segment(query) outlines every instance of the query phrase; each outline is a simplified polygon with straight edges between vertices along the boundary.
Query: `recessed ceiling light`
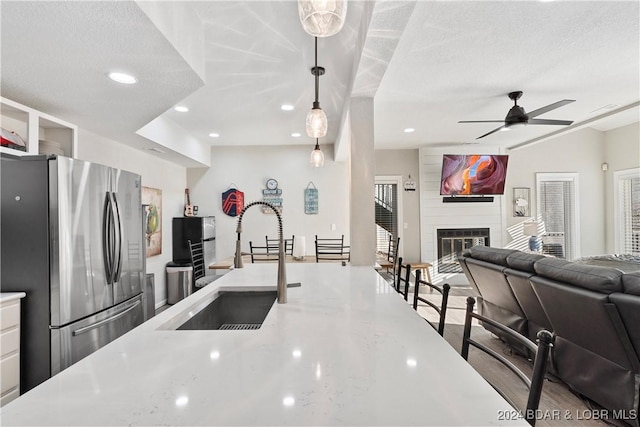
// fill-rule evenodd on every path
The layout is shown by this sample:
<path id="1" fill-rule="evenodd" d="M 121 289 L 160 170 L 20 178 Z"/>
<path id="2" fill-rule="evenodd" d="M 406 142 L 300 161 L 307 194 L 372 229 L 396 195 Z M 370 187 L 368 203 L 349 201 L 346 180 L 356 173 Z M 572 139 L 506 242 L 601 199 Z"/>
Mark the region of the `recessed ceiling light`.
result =
<path id="1" fill-rule="evenodd" d="M 282 104 L 280 108 L 284 111 L 290 111 L 294 110 L 294 106 L 290 104 Z"/>
<path id="2" fill-rule="evenodd" d="M 289 407 L 293 406 L 295 403 L 295 398 L 291 396 L 286 396 L 283 400 L 283 405 Z"/>
<path id="3" fill-rule="evenodd" d="M 190 110 L 187 107 L 183 106 L 177 106 L 173 109 L 176 111 L 181 112 L 187 112 Z"/>
<path id="4" fill-rule="evenodd" d="M 296 132 L 294 133 L 292 133 L 291 136 L 296 138 L 301 136 L 301 134 Z"/>
<path id="5" fill-rule="evenodd" d="M 138 79 L 133 76 L 125 73 L 117 72 L 112 72 L 108 74 L 108 77 L 114 81 L 124 84 L 133 84 L 137 83 Z"/>
<path id="6" fill-rule="evenodd" d="M 185 406 L 188 404 L 189 400 L 187 396 L 181 396 L 176 399 L 175 404 L 176 406 L 181 407 Z"/>
<path id="7" fill-rule="evenodd" d="M 413 128 L 405 128 L 404 131 L 406 133 L 411 133 L 415 131 L 415 129 Z"/>
<path id="8" fill-rule="evenodd" d="M 219 134 L 217 133 L 212 133 L 214 132 L 210 133 L 209 132 L 209 136 L 215 138 L 219 137 Z"/>

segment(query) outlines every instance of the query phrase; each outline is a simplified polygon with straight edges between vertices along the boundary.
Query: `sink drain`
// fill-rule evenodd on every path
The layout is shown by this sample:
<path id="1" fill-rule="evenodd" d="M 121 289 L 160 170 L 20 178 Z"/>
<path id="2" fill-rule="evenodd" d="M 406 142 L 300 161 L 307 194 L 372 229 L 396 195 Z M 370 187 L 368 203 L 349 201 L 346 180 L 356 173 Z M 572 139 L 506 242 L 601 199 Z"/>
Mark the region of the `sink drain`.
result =
<path id="1" fill-rule="evenodd" d="M 219 330 L 255 330 L 260 328 L 261 324 L 257 323 L 249 323 L 229 324 L 228 323 L 220 326 Z"/>

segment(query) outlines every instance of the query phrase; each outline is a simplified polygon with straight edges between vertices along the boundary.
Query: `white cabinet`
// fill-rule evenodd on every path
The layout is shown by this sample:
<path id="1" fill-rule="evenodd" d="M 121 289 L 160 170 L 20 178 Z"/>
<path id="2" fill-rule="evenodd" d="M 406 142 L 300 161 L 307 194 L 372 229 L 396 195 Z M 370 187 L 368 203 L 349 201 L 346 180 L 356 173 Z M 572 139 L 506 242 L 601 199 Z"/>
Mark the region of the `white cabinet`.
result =
<path id="1" fill-rule="evenodd" d="M 0 97 L 0 121 L 3 131 L 14 132 L 27 144 L 24 151 L 4 146 L 0 147 L 0 152 L 8 153 L 16 155 L 58 154 L 73 158 L 76 154 L 77 138 L 77 126 L 5 98 Z"/>
<path id="2" fill-rule="evenodd" d="M 0 293 L 0 407 L 18 397 L 20 393 L 20 303 L 25 294 L 21 292 Z"/>

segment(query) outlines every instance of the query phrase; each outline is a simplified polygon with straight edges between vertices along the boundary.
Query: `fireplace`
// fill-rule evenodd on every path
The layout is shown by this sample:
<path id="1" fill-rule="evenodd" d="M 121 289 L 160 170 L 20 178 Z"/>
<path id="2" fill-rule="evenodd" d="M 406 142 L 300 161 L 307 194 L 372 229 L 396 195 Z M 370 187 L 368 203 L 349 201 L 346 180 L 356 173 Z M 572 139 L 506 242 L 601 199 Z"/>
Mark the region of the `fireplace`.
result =
<path id="1" fill-rule="evenodd" d="M 437 229 L 437 269 L 438 273 L 463 273 L 457 259 L 459 254 L 465 249 L 475 246 L 489 246 L 490 242 L 489 238 L 490 232 L 489 228 L 458 228 L 454 229 Z"/>

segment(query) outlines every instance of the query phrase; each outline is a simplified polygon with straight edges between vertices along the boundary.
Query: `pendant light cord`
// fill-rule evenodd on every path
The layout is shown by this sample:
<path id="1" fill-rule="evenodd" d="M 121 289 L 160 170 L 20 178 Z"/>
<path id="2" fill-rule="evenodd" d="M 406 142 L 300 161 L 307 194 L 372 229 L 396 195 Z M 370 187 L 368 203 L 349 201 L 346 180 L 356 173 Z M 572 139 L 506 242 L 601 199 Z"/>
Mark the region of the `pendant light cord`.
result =
<path id="1" fill-rule="evenodd" d="M 318 47 L 317 49 L 318 38 L 314 36 L 315 42 L 315 65 L 314 69 L 315 81 L 315 98 L 314 109 L 315 107 L 316 109 L 319 104 L 318 98 L 319 96 L 319 76 L 320 72 L 319 72 L 317 56 L 318 56 Z"/>

